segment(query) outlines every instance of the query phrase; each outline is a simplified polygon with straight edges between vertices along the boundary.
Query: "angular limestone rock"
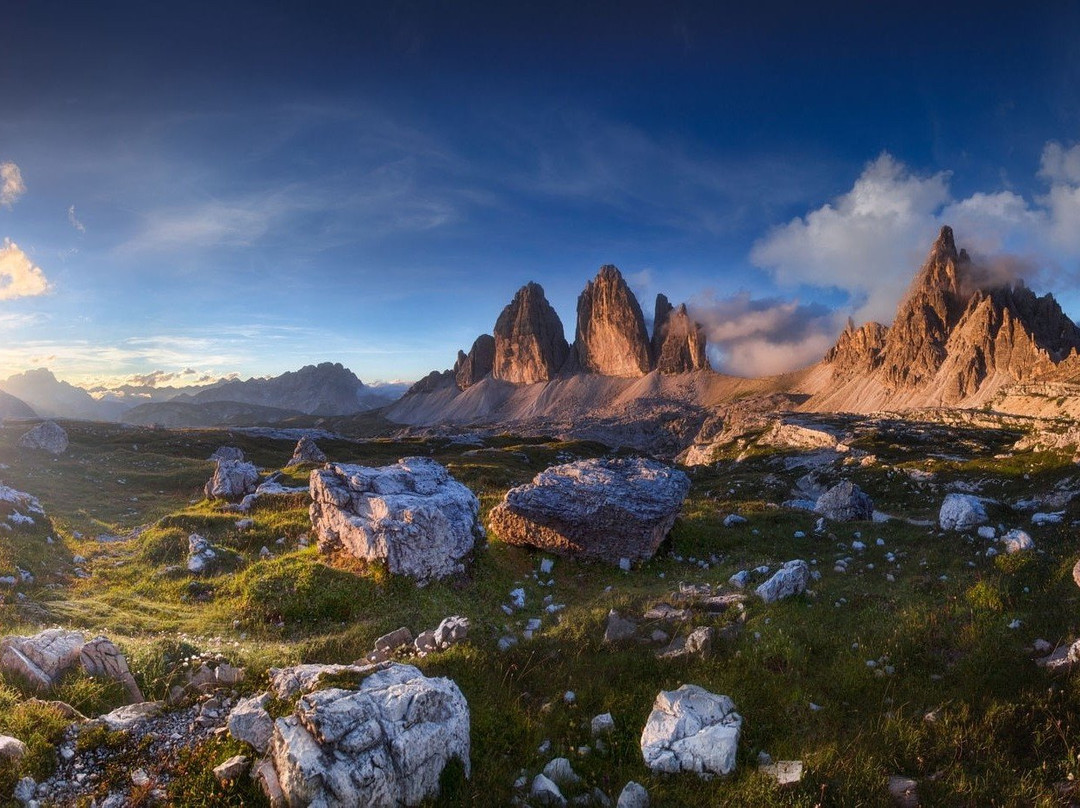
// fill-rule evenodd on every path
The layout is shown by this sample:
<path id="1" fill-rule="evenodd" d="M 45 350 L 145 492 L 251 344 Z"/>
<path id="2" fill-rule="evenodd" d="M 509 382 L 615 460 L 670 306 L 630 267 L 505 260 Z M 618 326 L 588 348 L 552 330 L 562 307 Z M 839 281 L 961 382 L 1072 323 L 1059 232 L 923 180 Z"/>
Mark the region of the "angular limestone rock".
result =
<path id="1" fill-rule="evenodd" d="M 988 516 L 981 499 L 973 495 L 958 493 L 948 493 L 945 498 L 939 510 L 938 522 L 942 530 L 967 531 L 984 524 L 988 521 Z"/>
<path id="2" fill-rule="evenodd" d="M 296 445 L 292 456 L 286 464 L 286 467 L 292 467 L 307 464 L 319 464 L 327 462 L 327 457 L 310 436 L 305 435 L 299 439 Z"/>
<path id="3" fill-rule="evenodd" d="M 356 690 L 326 689 L 301 697 L 293 714 L 275 722 L 269 753 L 285 802 L 290 805 L 356 806 L 412 806 L 439 795 L 439 780 L 445 766 L 455 757 L 463 765 L 466 776 L 470 773 L 470 726 L 468 704 L 455 683 L 447 678 L 427 678 L 411 665 L 394 665 L 368 676 Z"/>
<path id="4" fill-rule="evenodd" d="M 44 451 L 56 455 L 63 454 L 67 450 L 69 443 L 68 436 L 65 430 L 53 421 L 46 421 L 32 428 L 19 439 L 18 447 Z"/>
<path id="5" fill-rule="evenodd" d="M 378 468 L 339 464 L 313 471 L 310 480 L 310 516 L 321 549 L 328 553 L 341 549 L 367 561 L 384 560 L 392 573 L 410 576 L 422 583 L 462 571 L 464 562 L 484 534 L 477 520 L 479 501 L 469 489 L 452 478 L 443 466 L 428 458 L 409 457 L 394 465 Z"/>
<path id="6" fill-rule="evenodd" d="M 216 466 L 214 474 L 204 487 L 204 494 L 209 499 L 217 499 L 236 500 L 255 492 L 260 480 L 258 471 L 254 465 L 240 460 L 218 460 Z"/>
<path id="7" fill-rule="evenodd" d="M 690 771 L 706 777 L 716 774 L 727 775 L 734 771 L 742 720 L 729 696 L 713 694 L 695 685 L 684 685 L 674 691 L 662 691 L 657 697 L 640 739 L 645 764 L 654 771 L 671 773 Z"/>

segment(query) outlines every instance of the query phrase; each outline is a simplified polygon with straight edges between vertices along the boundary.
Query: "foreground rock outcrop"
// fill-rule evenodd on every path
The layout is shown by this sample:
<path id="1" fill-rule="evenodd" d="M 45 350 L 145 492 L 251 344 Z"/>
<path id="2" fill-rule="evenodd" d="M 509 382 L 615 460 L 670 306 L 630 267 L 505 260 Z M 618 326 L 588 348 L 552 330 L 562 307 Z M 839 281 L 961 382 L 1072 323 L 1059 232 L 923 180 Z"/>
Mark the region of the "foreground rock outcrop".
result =
<path id="1" fill-rule="evenodd" d="M 44 691 L 56 685 L 64 674 L 79 665 L 89 676 L 111 678 L 124 684 L 132 702 L 143 702 L 143 695 L 128 668 L 125 657 L 114 644 L 104 636 L 96 637 L 87 642 L 83 633 L 61 629 L 49 629 L 32 636 L 9 635 L 0 640 L 0 671 L 21 678 L 37 689 Z"/>
<path id="2" fill-rule="evenodd" d="M 704 776 L 730 774 L 736 768 L 736 757 L 742 722 L 733 702 L 728 696 L 713 694 L 696 685 L 684 685 L 674 691 L 663 691 L 657 696 L 639 742 L 646 766 L 655 771 L 673 773 L 688 771 Z"/>
<path id="3" fill-rule="evenodd" d="M 439 795 L 439 782 L 444 768 L 454 758 L 462 763 L 466 777 L 470 772 L 470 725 L 468 703 L 453 680 L 426 677 L 413 666 L 396 664 L 369 674 L 356 689 L 327 688 L 301 697 L 292 715 L 275 720 L 268 752 L 268 764 L 258 769 L 269 797 L 277 790 L 287 805 L 358 806 L 412 806 Z"/>
<path id="4" fill-rule="evenodd" d="M 649 340 L 640 305 L 617 268 L 612 265 L 604 265 L 599 271 L 595 279 L 588 283 L 578 299 L 577 324 L 574 348 L 578 365 L 584 371 L 605 375 L 630 377 L 646 375 L 651 369 Z"/>
<path id="5" fill-rule="evenodd" d="M 310 518 L 323 552 L 343 550 L 368 561 L 384 560 L 392 573 L 410 576 L 422 582 L 446 576 L 463 570 L 463 562 L 484 534 L 477 520 L 479 501 L 469 489 L 452 478 L 444 466 L 428 458 L 408 457 L 391 466 L 375 468 L 356 465 L 336 464 L 312 472 L 310 479 Z"/>
<path id="6" fill-rule="evenodd" d="M 613 563 L 651 558 L 670 530 L 691 487 L 687 474 L 654 461 L 643 459 L 592 459 L 552 467 L 537 475 L 531 483 L 511 489 L 490 514 L 490 525 L 503 541 L 513 544 L 533 546 L 564 555 Z"/>
<path id="7" fill-rule="evenodd" d="M 492 374 L 495 378 L 515 383 L 546 382 L 553 378 L 566 361 L 570 348 L 566 341 L 562 323 L 554 309 L 549 305 L 541 285 L 531 282 L 520 289 L 498 317 L 494 331 L 494 354 Z"/>

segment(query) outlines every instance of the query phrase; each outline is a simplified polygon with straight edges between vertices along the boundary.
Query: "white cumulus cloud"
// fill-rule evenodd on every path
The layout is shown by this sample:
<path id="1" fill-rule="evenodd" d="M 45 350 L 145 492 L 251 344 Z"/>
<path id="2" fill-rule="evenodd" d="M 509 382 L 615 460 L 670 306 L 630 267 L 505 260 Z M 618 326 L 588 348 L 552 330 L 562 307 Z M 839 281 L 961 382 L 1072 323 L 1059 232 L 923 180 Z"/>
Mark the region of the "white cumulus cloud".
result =
<path id="1" fill-rule="evenodd" d="M 950 171 L 920 176 L 886 152 L 867 165 L 850 190 L 830 202 L 772 230 L 752 247 L 751 262 L 770 272 L 781 285 L 837 288 L 848 293 L 855 318 L 889 321 L 941 225 L 953 225 L 958 245 L 1000 266 L 1013 265 L 1028 274 L 1069 272 L 1080 276 L 1080 144 L 1068 148 L 1051 141 L 1043 149 L 1038 177 L 1046 186 L 1046 192 L 1030 199 L 1009 190 L 974 193 L 958 200 L 949 191 Z M 1023 256 L 1023 260 L 1001 263 L 1002 252 Z"/>
<path id="2" fill-rule="evenodd" d="M 1 162 L 0 167 L 0 205 L 9 208 L 25 193 L 26 189 L 19 167 L 13 162 Z"/>
<path id="3" fill-rule="evenodd" d="M 50 285 L 44 274 L 16 244 L 6 238 L 0 248 L 0 300 L 7 300 L 16 298 L 41 295 L 49 291 Z"/>
<path id="4" fill-rule="evenodd" d="M 753 298 L 746 292 L 719 299 L 711 292 L 706 292 L 691 300 L 687 307 L 693 319 L 704 326 L 713 366 L 724 372 L 744 376 L 773 375 L 809 365 L 819 360 L 832 345 L 842 325 L 840 315 L 825 306 L 775 298 Z"/>

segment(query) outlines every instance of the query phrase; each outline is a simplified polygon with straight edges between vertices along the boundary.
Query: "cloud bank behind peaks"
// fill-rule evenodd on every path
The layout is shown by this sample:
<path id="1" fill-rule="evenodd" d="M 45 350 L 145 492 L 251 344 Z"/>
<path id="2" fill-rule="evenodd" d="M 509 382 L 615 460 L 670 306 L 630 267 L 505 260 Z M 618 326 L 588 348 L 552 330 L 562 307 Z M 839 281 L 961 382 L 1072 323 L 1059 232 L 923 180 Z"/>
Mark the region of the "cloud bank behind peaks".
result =
<path id="1" fill-rule="evenodd" d="M 0 162 L 0 206 L 9 208 L 25 193 L 26 189 L 19 167 L 13 162 Z"/>
<path id="2" fill-rule="evenodd" d="M 0 248 L 0 301 L 44 294 L 50 290 L 50 285 L 44 274 L 17 245 L 6 238 Z"/>
<path id="3" fill-rule="evenodd" d="M 717 298 L 713 292 L 705 292 L 687 305 L 690 315 L 705 328 L 710 354 L 714 367 L 724 372 L 742 376 L 773 375 L 809 365 L 819 360 L 832 345 L 843 324 L 841 315 L 820 304 L 808 304 L 776 298 L 754 299 L 745 291 L 726 298 Z"/>
<path id="4" fill-rule="evenodd" d="M 784 285 L 841 289 L 848 294 L 854 319 L 890 322 L 897 306 L 942 223 L 953 225 L 959 244 L 999 272 L 1022 276 L 1063 273 L 1073 282 L 1080 273 L 1080 144 L 1068 148 L 1051 141 L 1044 148 L 1037 177 L 1048 189 L 1030 200 L 1010 190 L 978 192 L 957 201 L 950 192 L 950 171 L 920 176 L 886 152 L 867 165 L 852 187 L 835 200 L 775 228 L 752 246 L 750 259 Z"/>

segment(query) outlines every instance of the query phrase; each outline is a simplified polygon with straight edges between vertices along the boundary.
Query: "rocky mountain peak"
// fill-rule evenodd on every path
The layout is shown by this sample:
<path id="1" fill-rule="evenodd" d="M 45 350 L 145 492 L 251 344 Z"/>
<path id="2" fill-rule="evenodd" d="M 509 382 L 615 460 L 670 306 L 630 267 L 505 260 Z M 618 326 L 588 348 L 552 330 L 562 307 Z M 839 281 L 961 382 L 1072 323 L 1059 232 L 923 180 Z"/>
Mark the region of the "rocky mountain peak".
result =
<path id="1" fill-rule="evenodd" d="M 484 333 L 475 340 L 468 354 L 459 350 L 453 373 L 458 387 L 463 390 L 475 384 L 491 373 L 494 365 L 495 351 L 495 340 L 493 336 Z"/>
<path id="2" fill-rule="evenodd" d="M 948 336 L 963 314 L 969 294 L 965 289 L 963 273 L 970 264 L 965 251 L 962 259 L 956 248 L 952 228 L 943 226 L 904 301 L 900 305 L 892 326 L 889 330 L 882 356 L 886 384 L 890 387 L 915 387 L 932 378 L 945 359 Z"/>
<path id="3" fill-rule="evenodd" d="M 825 356 L 824 361 L 834 366 L 833 379 L 845 379 L 853 376 L 868 374 L 880 367 L 888 329 L 880 323 L 868 322 L 857 328 L 849 318 L 847 326 L 832 349 Z"/>
<path id="4" fill-rule="evenodd" d="M 646 375 L 651 369 L 649 341 L 640 305 L 617 268 L 611 264 L 601 267 L 595 279 L 588 283 L 578 299 L 575 351 L 580 368 L 585 371 L 605 375 L 630 377 Z"/>
<path id="5" fill-rule="evenodd" d="M 674 374 L 710 368 L 706 352 L 706 341 L 703 327 L 691 319 L 684 303 L 674 308 L 664 294 L 657 294 L 654 313 L 654 327 L 651 347 L 655 366 L 661 373 Z"/>
<path id="6" fill-rule="evenodd" d="M 562 322 L 545 297 L 543 288 L 535 282 L 530 282 L 518 290 L 510 304 L 505 307 L 497 319 L 494 331 L 494 353 L 492 375 L 496 378 L 515 383 L 532 383 L 550 380 L 559 370 L 566 360 L 570 349 L 565 339 Z"/>

